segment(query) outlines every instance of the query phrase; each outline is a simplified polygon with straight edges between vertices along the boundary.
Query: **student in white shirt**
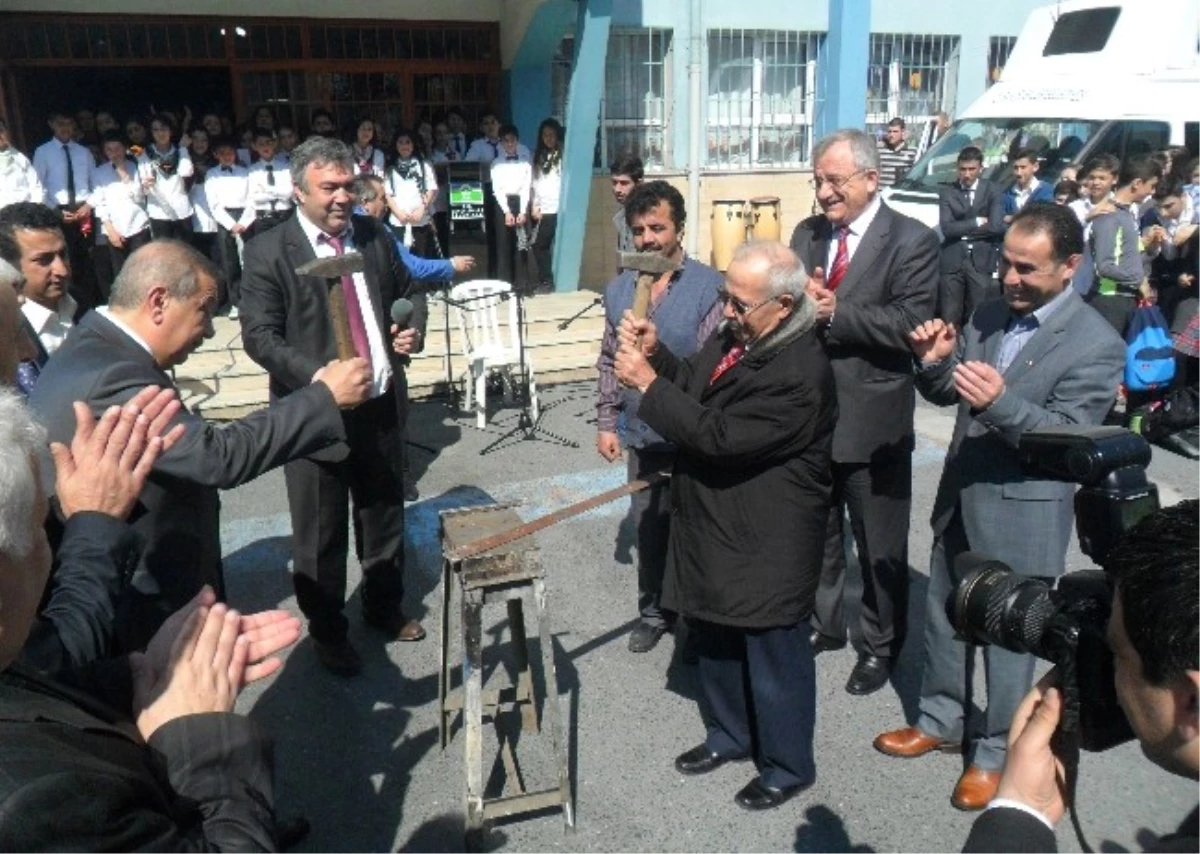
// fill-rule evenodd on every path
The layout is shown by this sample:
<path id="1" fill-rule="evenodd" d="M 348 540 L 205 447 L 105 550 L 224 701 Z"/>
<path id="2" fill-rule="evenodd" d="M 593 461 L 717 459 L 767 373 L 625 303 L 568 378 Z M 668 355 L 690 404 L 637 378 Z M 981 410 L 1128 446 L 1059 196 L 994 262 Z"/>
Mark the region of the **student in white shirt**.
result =
<path id="1" fill-rule="evenodd" d="M 441 165 L 461 160 L 461 156 L 454 146 L 448 125 L 444 122 L 438 122 L 434 128 L 434 143 L 429 159 L 435 166 L 435 172 L 439 178 L 439 191 L 432 210 L 435 231 L 443 257 L 450 257 L 451 221 L 449 202 L 450 194 L 450 183 L 448 170 Z"/>
<path id="2" fill-rule="evenodd" d="M 1084 228 L 1085 240 L 1090 236 L 1091 222 L 1095 216 L 1116 210 L 1110 201 L 1120 172 L 1121 164 L 1118 158 L 1110 154 L 1102 154 L 1089 159 L 1082 170 L 1080 183 L 1084 193 L 1083 197 L 1071 203 L 1070 207 L 1076 214 Z"/>
<path id="3" fill-rule="evenodd" d="M 213 146 L 218 165 L 210 169 L 204 185 L 205 199 L 218 230 L 215 247 L 216 262 L 222 271 L 226 292 L 218 294 L 218 311 L 228 307 L 230 318 L 236 318 L 240 294 L 241 264 L 238 244 L 248 227 L 241 221 L 247 208 L 248 181 L 246 169 L 236 161 L 236 143 L 231 139 L 216 139 Z"/>
<path id="4" fill-rule="evenodd" d="M 115 131 L 107 131 L 102 138 L 103 153 L 107 161 L 95 170 L 96 188 L 93 195 L 96 205 L 96 215 L 105 236 L 113 278 L 118 274 L 129 255 L 151 239 L 150 222 L 144 207 L 145 197 L 136 162 L 129 160 L 122 135 Z M 104 292 L 103 297 L 107 303 L 108 293 Z"/>
<path id="5" fill-rule="evenodd" d="M 0 118 L 0 209 L 10 204 L 21 202 L 45 203 L 45 191 L 31 161 L 11 144 L 7 123 Z"/>
<path id="6" fill-rule="evenodd" d="M 174 120 L 168 114 L 160 113 L 151 120 L 150 131 L 153 140 L 138 159 L 138 169 L 146 196 L 146 206 L 154 239 L 173 238 L 190 241 L 192 233 L 192 208 L 186 180 L 194 175 L 194 168 L 186 147 L 190 141 L 186 136 L 177 140 Z"/>
<path id="7" fill-rule="evenodd" d="M 465 160 L 469 145 L 465 132 L 466 123 L 461 111 L 456 108 L 452 108 L 446 112 L 445 122 L 447 129 L 449 142 L 455 153 L 451 160 Z"/>
<path id="8" fill-rule="evenodd" d="M 548 293 L 554 290 L 552 266 L 553 248 L 555 238 L 562 177 L 562 147 L 563 129 L 561 124 L 553 118 L 546 118 L 539 127 L 537 143 L 532 166 L 532 201 L 531 214 L 534 232 L 531 241 L 532 254 L 537 267 L 537 284 L 535 291 Z"/>
<path id="9" fill-rule="evenodd" d="M 476 162 L 488 167 L 501 155 L 500 121 L 494 111 L 486 111 L 481 115 L 479 125 L 482 136 L 471 143 L 463 159 L 468 162 Z M 484 200 L 484 216 L 488 226 L 486 235 L 489 277 L 496 278 L 498 274 L 500 255 L 497 242 L 498 232 L 491 227 L 498 214 L 495 198 L 491 185 L 489 168 L 483 168 L 482 172 Z M 517 154 L 527 161 L 531 158 L 528 149 L 518 143 Z"/>
<path id="10" fill-rule="evenodd" d="M 190 182 L 189 195 L 193 210 L 192 219 L 193 234 L 192 243 L 205 257 L 213 258 L 217 236 L 217 224 L 209 208 L 205 191 L 206 180 L 210 172 L 218 163 L 211 149 L 210 140 L 207 130 L 197 127 L 190 135 L 191 141 L 189 152 L 193 163 L 194 173 Z"/>
<path id="11" fill-rule="evenodd" d="M 491 163 L 491 186 L 496 206 L 496 213 L 490 224 L 496 236 L 497 254 L 497 275 L 519 291 L 527 286 L 528 246 L 526 228 L 532 189 L 532 169 L 528 159 L 521 157 L 517 128 L 512 125 L 504 125 L 500 131 L 501 147 L 500 156 Z"/>
<path id="12" fill-rule="evenodd" d="M 378 148 L 376 142 L 376 133 L 374 121 L 368 117 L 360 120 L 356 128 L 355 138 L 351 144 L 352 153 L 355 161 L 357 174 L 373 174 L 382 178 L 385 173 L 385 160 L 383 151 Z"/>
<path id="13" fill-rule="evenodd" d="M 59 111 L 51 112 L 49 123 L 54 137 L 36 149 L 32 159 L 34 168 L 45 192 L 45 204 L 60 211 L 62 218 L 62 232 L 68 244 L 73 274 L 71 282 L 72 296 L 86 309 L 98 304 L 100 296 L 90 258 L 94 237 L 93 211 L 90 200 L 95 162 L 89 150 L 74 141 L 75 123 L 73 118 Z"/>
<path id="14" fill-rule="evenodd" d="M 434 237 L 431 222 L 431 207 L 438 194 L 438 185 L 434 168 L 426 159 L 418 144 L 415 133 L 405 128 L 397 132 L 395 140 L 396 159 L 387 173 L 386 186 L 388 208 L 391 212 L 390 223 L 402 235 L 404 243 L 415 255 L 426 258 L 439 257 L 434 250 Z"/>
<path id="15" fill-rule="evenodd" d="M 284 222 L 291 214 L 294 206 L 293 193 L 293 184 L 288 161 L 278 153 L 277 134 L 272 130 L 260 128 L 254 134 L 254 147 L 259 159 L 248 170 L 247 207 L 239 221 L 248 228 L 244 239 L 248 240 Z"/>

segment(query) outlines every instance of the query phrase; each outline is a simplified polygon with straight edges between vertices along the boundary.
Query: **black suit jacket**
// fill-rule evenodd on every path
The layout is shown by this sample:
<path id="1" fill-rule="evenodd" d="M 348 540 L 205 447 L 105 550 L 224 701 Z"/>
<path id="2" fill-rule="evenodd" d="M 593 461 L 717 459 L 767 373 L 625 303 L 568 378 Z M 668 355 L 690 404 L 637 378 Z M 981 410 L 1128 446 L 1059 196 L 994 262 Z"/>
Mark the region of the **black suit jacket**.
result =
<path id="1" fill-rule="evenodd" d="M 970 854 L 977 852 L 1057 852 L 1055 833 L 1035 817 L 1020 810 L 1008 807 L 998 807 L 984 811 L 975 821 L 963 849 Z M 1196 852 L 1200 834 L 1200 810 L 1193 810 L 1173 834 L 1162 837 L 1146 850 L 1157 852 Z"/>
<path id="2" fill-rule="evenodd" d="M 314 250 L 299 221 L 301 211 L 280 226 L 250 241 L 246 246 L 239 311 L 246 353 L 269 372 L 272 398 L 284 398 L 305 387 L 318 369 L 337 357 L 336 340 L 329 313 L 329 283 L 323 278 L 296 275 L 295 269 L 315 258 Z M 413 301 L 415 311 L 409 325 L 419 330 L 423 341 L 427 317 L 427 302 L 424 294 L 413 289 L 411 279 L 383 225 L 371 218 L 354 216 L 353 221 L 355 249 L 364 255 L 366 280 L 375 317 L 388 350 L 393 376 L 392 392 L 402 426 L 407 407 L 406 358 L 391 350 L 390 310 L 394 301 L 403 296 Z M 328 461 L 344 459 L 349 449 L 343 444 L 312 457 Z"/>
<path id="3" fill-rule="evenodd" d="M 956 183 L 942 186 L 939 190 L 939 226 L 943 236 L 941 255 L 941 268 L 943 272 L 955 272 L 967 265 L 988 276 L 996 269 L 998 247 L 1005 233 L 1003 192 L 992 182 L 980 178 L 977 183 L 972 203 L 968 205 L 968 194 Z M 981 226 L 977 220 L 985 217 L 987 222 Z"/>
<path id="4" fill-rule="evenodd" d="M 331 394 L 325 384 L 314 384 L 294 394 L 287 406 L 271 407 L 219 428 L 183 409 L 174 421 L 187 427 L 182 439 L 158 460 L 131 516 L 132 525 L 145 542 L 145 551 L 130 584 L 139 601 L 135 611 L 121 617 L 120 639 L 127 649 L 145 642 L 169 614 L 190 600 L 205 582 L 221 591 L 218 490 L 236 487 L 292 459 L 345 440 L 344 427 Z M 53 440 L 69 444 L 75 428 L 72 402 L 85 401 L 97 415 L 113 404 L 123 404 L 147 385 L 173 387 L 172 379 L 139 344 L 98 312 L 89 312 L 70 334 L 43 371 L 29 402 Z M 47 459 L 44 471 L 52 474 L 53 468 Z"/>
<path id="5" fill-rule="evenodd" d="M 837 306 L 832 322 L 823 329 L 822 338 L 832 366 L 837 388 L 839 416 L 833 439 L 833 461 L 841 463 L 865 463 L 913 448 L 914 364 L 907 337 L 913 328 L 933 316 L 938 283 L 938 245 L 934 232 L 916 220 L 895 212 L 884 202 L 857 247 L 837 292 Z M 827 270 L 832 226 L 823 214 L 806 219 L 795 228 L 790 245 L 810 271 L 819 267 Z"/>
<path id="6" fill-rule="evenodd" d="M 0 851 L 68 850 L 161 851 L 189 850 L 275 850 L 271 746 L 252 721 L 236 714 L 215 713 L 184 716 L 159 727 L 145 743 L 130 717 L 128 661 L 104 662 L 73 677 L 74 684 L 55 681 L 13 665 L 0 674 Z M 88 690 L 96 683 L 112 687 L 124 670 L 124 693 L 110 690 L 103 701 Z"/>

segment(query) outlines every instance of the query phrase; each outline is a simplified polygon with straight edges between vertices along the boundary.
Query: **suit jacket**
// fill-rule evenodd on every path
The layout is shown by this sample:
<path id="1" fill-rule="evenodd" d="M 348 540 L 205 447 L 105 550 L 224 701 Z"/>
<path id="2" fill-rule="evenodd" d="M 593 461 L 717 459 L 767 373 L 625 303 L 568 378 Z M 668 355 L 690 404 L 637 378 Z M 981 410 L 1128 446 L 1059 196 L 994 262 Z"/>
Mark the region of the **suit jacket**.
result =
<path id="1" fill-rule="evenodd" d="M 641 418 L 679 448 L 671 483 L 670 541 L 663 591 L 664 606 L 690 617 L 743 628 L 791 627 L 811 614 L 822 561 L 825 523 L 831 498 L 830 445 L 837 414 L 832 374 L 814 330 L 808 329 L 777 348 L 764 339 L 713 383 L 709 378 L 730 345 L 721 335 L 712 335 L 701 350 L 686 361 L 676 359 L 662 344 L 651 362 L 661 375 L 648 388 L 641 402 Z"/>
<path id="2" fill-rule="evenodd" d="M 329 283 L 323 278 L 296 275 L 295 269 L 317 257 L 298 219 L 302 214 L 296 216 L 246 244 L 239 311 L 246 353 L 269 372 L 272 399 L 282 399 L 307 386 L 315 372 L 337 356 L 336 340 L 329 313 Z M 385 226 L 372 218 L 353 216 L 354 244 L 365 257 L 365 276 L 375 316 L 387 348 L 394 377 L 391 390 L 402 426 L 406 420 L 407 394 L 405 367 L 409 359 L 390 350 L 390 310 L 394 300 L 405 296 L 413 302 L 415 310 L 410 325 L 420 331 L 422 343 L 427 319 L 427 302 L 423 292 L 416 291 Z M 311 458 L 338 462 L 349 453 L 344 442 Z M 354 418 L 353 409 L 345 417 Z"/>
<path id="3" fill-rule="evenodd" d="M 1008 807 L 998 807 L 984 811 L 975 821 L 963 850 L 972 854 L 976 852 L 1057 852 L 1055 833 L 1033 816 L 1020 810 Z M 1187 817 L 1174 834 L 1162 837 L 1146 850 L 1156 852 L 1196 852 L 1200 838 L 1200 810 L 1194 810 Z"/>
<path id="4" fill-rule="evenodd" d="M 913 422 L 914 405 L 913 364 L 907 336 L 912 329 L 933 316 L 938 285 L 937 238 L 931 229 L 883 204 L 857 247 L 837 292 L 837 307 L 832 321 L 821 333 L 837 385 L 839 417 L 833 439 L 832 460 L 841 463 L 864 463 L 911 451 L 914 445 Z M 822 214 L 800 222 L 789 244 L 810 271 L 817 267 L 827 268 L 832 226 Z"/>
<path id="5" fill-rule="evenodd" d="M 1026 205 L 1034 203 L 1052 203 L 1054 199 L 1054 185 L 1048 182 L 1039 180 L 1038 184 L 1031 193 Z M 1018 212 L 1017 203 L 1018 189 L 1015 182 L 1004 191 L 1004 215 L 1013 215 Z"/>
<path id="6" fill-rule="evenodd" d="M 123 668 L 128 688 L 128 661 L 102 663 L 109 673 L 82 673 L 80 682 L 71 686 L 13 666 L 0 674 L 0 851 L 66 850 L 167 851 L 178 850 L 276 850 L 273 810 L 272 756 L 269 743 L 252 721 L 239 715 L 220 713 L 189 715 L 164 724 L 145 742 L 130 717 L 128 696 L 108 695 L 121 709 L 81 689 L 94 678 L 111 686 L 118 666 Z"/>
<path id="7" fill-rule="evenodd" d="M 970 549 L 1004 561 L 1018 571 L 1049 575 L 1061 572 L 1072 529 L 1074 484 L 1028 478 L 1022 474 L 1016 449 L 1022 435 L 1033 428 L 1075 425 L 1099 425 L 1113 403 L 1124 365 L 1125 345 L 1109 324 L 1071 288 L 1064 302 L 1031 337 L 1004 374 L 1005 391 L 990 407 L 978 413 L 959 399 L 953 383 L 953 370 L 962 361 L 982 361 L 994 366 L 1011 313 L 1003 299 L 983 303 L 960 334 L 957 354 L 920 372 L 916 383 L 923 396 L 937 405 L 960 405 L 951 442 L 946 458 L 932 516 L 933 531 L 940 535 L 949 523 L 957 506 L 960 510 Z"/>
<path id="8" fill-rule="evenodd" d="M 345 439 L 344 427 L 329 389 L 323 384 L 313 384 L 294 395 L 288 406 L 266 409 L 219 428 L 183 408 L 174 420 L 187 428 L 178 443 L 159 458 L 130 518 L 146 549 L 130 586 L 143 598 L 137 616 L 122 616 L 122 641 L 124 645 L 144 643 L 168 615 L 191 599 L 205 582 L 222 591 L 219 531 L 219 489 L 232 489 L 288 461 Z M 113 404 L 123 404 L 146 386 L 174 387 L 172 378 L 157 365 L 150 353 L 98 312 L 90 312 L 71 332 L 45 368 L 29 401 L 53 440 L 69 444 L 75 428 L 72 401 L 85 401 L 97 415 Z M 47 459 L 45 472 L 54 472 Z"/>
<path id="9" fill-rule="evenodd" d="M 957 182 L 939 188 L 939 225 L 942 235 L 941 272 L 955 272 L 968 266 L 988 275 L 995 271 L 998 259 L 997 250 L 1006 230 L 1004 219 L 1004 195 L 994 183 L 981 178 L 977 183 L 972 204 L 968 204 L 968 195 Z M 987 219 L 982 226 L 977 222 L 980 217 Z"/>

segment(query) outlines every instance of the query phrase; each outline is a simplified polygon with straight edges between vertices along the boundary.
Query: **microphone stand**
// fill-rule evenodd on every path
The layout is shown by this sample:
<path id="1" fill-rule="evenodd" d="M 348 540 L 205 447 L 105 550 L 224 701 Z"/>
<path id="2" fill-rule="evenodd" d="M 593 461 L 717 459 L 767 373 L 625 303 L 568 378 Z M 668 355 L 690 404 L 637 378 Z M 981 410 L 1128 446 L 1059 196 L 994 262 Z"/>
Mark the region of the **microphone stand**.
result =
<path id="1" fill-rule="evenodd" d="M 597 297 L 589 304 L 556 326 L 559 331 L 564 331 L 573 323 L 594 307 L 603 305 L 603 297 Z"/>

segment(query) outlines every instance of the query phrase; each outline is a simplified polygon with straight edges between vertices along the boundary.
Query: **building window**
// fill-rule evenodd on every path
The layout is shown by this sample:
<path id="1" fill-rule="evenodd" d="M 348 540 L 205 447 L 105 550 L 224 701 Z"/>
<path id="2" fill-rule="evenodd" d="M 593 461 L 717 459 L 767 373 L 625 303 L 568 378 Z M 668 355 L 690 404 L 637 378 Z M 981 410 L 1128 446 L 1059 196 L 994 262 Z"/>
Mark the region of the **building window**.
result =
<path id="1" fill-rule="evenodd" d="M 816 106 L 818 62 L 821 40 L 820 34 L 803 32 L 731 30 L 711 30 L 708 37 L 708 94 L 706 104 L 706 161 L 710 167 L 731 169 L 794 166 L 809 162 L 811 151 L 811 129 Z"/>
<path id="2" fill-rule="evenodd" d="M 930 121 L 939 110 L 954 115 L 960 46 L 958 37 L 939 35 L 871 34 L 868 79 L 867 128 L 879 130 L 893 117 L 903 117 L 910 126 L 910 138 L 918 133 L 917 128 Z"/>
<path id="3" fill-rule="evenodd" d="M 669 164 L 670 157 L 666 143 L 670 121 L 671 61 L 671 30 L 642 30 L 610 33 L 605 74 L 605 87 L 601 103 L 601 118 L 597 168 L 606 170 L 609 163 L 619 154 L 635 154 L 641 158 L 647 170 L 660 170 Z"/>
<path id="4" fill-rule="evenodd" d="M 988 87 L 999 81 L 1009 56 L 1016 41 L 1016 37 L 1008 36 L 990 37 L 989 49 L 988 70 L 986 85 Z"/>

